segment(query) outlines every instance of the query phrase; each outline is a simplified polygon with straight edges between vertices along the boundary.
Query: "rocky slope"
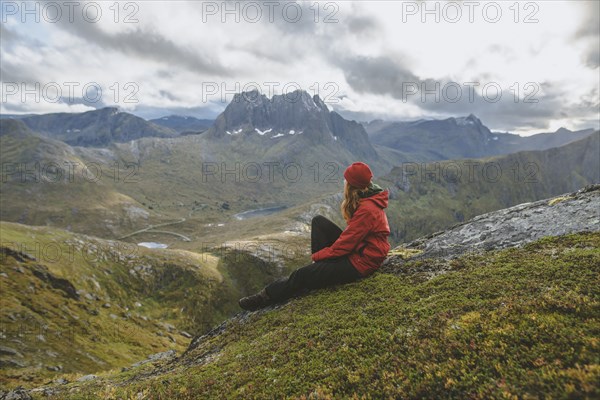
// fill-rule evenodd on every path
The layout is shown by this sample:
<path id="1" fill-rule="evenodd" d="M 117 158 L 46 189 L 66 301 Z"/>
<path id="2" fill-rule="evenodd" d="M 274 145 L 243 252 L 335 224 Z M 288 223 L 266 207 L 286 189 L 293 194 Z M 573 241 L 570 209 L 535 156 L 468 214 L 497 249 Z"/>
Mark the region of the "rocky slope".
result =
<path id="1" fill-rule="evenodd" d="M 0 288 L 0 387 L 21 382 L 40 384 L 61 374 L 98 372 L 128 365 L 151 354 L 169 350 L 184 351 L 192 336 L 206 331 L 238 310 L 237 299 L 255 291 L 279 273 L 279 268 L 244 251 L 194 252 L 172 249 L 149 249 L 125 242 L 104 240 L 49 227 L 35 227 L 2 221 L 0 225 Z"/>
<path id="2" fill-rule="evenodd" d="M 546 236 L 556 236 L 585 231 L 600 231 L 600 184 L 587 186 L 575 192 L 553 198 L 518 205 L 478 216 L 464 223 L 458 224 L 450 228 L 399 246 L 391 250 L 391 254 L 384 262 L 381 268 L 381 272 L 405 272 L 402 267 L 408 260 L 416 260 L 429 258 L 446 259 L 454 258 L 469 252 L 476 252 L 518 246 L 534 241 Z"/>

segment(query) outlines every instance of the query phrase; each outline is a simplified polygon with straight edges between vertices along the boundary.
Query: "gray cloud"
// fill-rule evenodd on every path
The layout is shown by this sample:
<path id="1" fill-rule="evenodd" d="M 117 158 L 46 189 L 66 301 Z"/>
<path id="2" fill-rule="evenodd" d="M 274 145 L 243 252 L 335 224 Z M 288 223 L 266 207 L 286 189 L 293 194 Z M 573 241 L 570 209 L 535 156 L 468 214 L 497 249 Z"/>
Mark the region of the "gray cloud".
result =
<path id="1" fill-rule="evenodd" d="M 3 45 L 9 45 L 15 42 L 19 39 L 20 39 L 20 35 L 19 35 L 11 30 L 8 29 L 4 24 L 0 24 L 0 41 Z"/>
<path id="2" fill-rule="evenodd" d="M 221 113 L 214 110 L 209 106 L 202 107 L 198 106 L 194 107 L 157 107 L 140 105 L 136 107 L 136 109 L 132 112 L 136 115 L 146 119 L 153 119 L 169 115 L 192 116 L 201 119 L 214 119 Z"/>
<path id="3" fill-rule="evenodd" d="M 155 31 L 145 30 L 139 27 L 131 31 L 111 34 L 105 32 L 94 24 L 75 19 L 72 23 L 65 20 L 55 24 L 67 31 L 96 45 L 103 49 L 120 52 L 128 56 L 135 56 L 139 58 L 168 64 L 174 67 L 184 67 L 195 73 L 213 74 L 218 76 L 229 77 L 233 75 L 233 71 L 206 55 L 201 55 L 198 49 L 193 50 L 182 47 Z"/>
<path id="4" fill-rule="evenodd" d="M 580 26 L 573 37 L 577 40 L 581 40 L 587 42 L 586 50 L 582 57 L 582 61 L 589 67 L 593 69 L 598 69 L 600 65 L 600 2 L 596 1 L 590 1 L 586 2 L 580 3 L 584 17 Z"/>
<path id="5" fill-rule="evenodd" d="M 27 87 L 32 87 L 37 83 L 44 84 L 46 83 L 33 71 L 33 67 L 29 65 L 16 64 L 11 61 L 7 61 L 3 58 L 0 68 L 0 80 L 5 83 L 9 82 L 22 83 L 27 85 Z"/>
<path id="6" fill-rule="evenodd" d="M 569 98 L 568 93 L 563 92 L 560 85 L 551 82 L 533 83 L 538 86 L 525 87 L 526 82 L 519 83 L 521 92 L 531 95 L 527 100 L 537 100 L 537 102 L 524 102 L 523 98 L 515 99 L 512 92 L 489 81 L 478 81 L 474 91 L 470 89 L 470 85 L 465 82 L 455 82 L 446 77 L 439 79 L 421 78 L 400 63 L 388 57 L 339 56 L 332 57 L 344 73 L 347 82 L 356 92 L 389 96 L 420 108 L 425 115 L 466 115 L 473 113 L 495 129 L 514 130 L 526 127 L 547 128 L 551 120 L 557 118 L 574 118 L 588 116 L 595 111 L 593 101 L 582 100 L 572 105 L 565 104 L 565 99 Z M 422 88 L 437 91 L 438 99 L 432 94 L 426 94 L 423 101 Z M 483 96 L 477 93 L 487 84 L 489 92 Z M 499 87 L 501 95 L 496 102 L 496 87 Z M 457 97 L 455 87 L 460 87 L 462 95 Z M 365 115 L 354 112 L 355 117 L 364 119 Z M 589 98 L 595 99 L 592 93 Z"/>
<path id="7" fill-rule="evenodd" d="M 180 101 L 181 99 L 177 96 L 170 92 L 165 90 L 160 90 L 159 93 L 162 98 L 165 98 L 171 101 Z"/>
<path id="8" fill-rule="evenodd" d="M 574 37 L 579 38 L 598 37 L 600 30 L 600 2 L 595 0 L 591 1 L 578 2 L 582 9 L 584 17 L 580 26 L 576 32 Z"/>

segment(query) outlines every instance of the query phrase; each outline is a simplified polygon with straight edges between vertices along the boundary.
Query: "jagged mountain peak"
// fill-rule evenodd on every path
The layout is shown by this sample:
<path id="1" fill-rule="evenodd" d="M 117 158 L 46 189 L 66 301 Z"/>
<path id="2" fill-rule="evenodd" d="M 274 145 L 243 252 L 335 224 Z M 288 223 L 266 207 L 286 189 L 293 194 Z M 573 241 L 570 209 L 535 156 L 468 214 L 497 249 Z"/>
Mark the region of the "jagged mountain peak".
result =
<path id="1" fill-rule="evenodd" d="M 560 134 L 565 134 L 572 133 L 572 131 L 566 128 L 562 127 L 561 127 L 555 131 L 555 133 Z"/>
<path id="2" fill-rule="evenodd" d="M 322 144 L 337 149 L 341 146 L 358 157 L 371 158 L 376 158 L 377 154 L 369 141 L 365 130 L 361 125 L 353 121 L 348 121 L 335 112 L 329 110 L 327 106 L 318 95 L 311 96 L 307 91 L 299 89 L 285 94 L 273 95 L 270 99 L 256 89 L 235 94 L 232 100 L 217 118 L 214 124 L 204 135 L 212 140 L 265 140 L 262 145 L 270 145 L 286 140 L 301 141 L 303 146 L 312 146 Z"/>
<path id="3" fill-rule="evenodd" d="M 457 125 L 468 125 L 483 126 L 482 121 L 472 113 L 465 117 L 452 118 L 456 121 Z"/>
<path id="4" fill-rule="evenodd" d="M 236 93 L 228 107 L 232 105 L 242 104 L 247 107 L 262 107 L 266 104 L 269 103 L 277 107 L 286 104 L 298 107 L 302 107 L 308 111 L 328 111 L 327 107 L 317 95 L 311 96 L 307 91 L 300 89 L 284 94 L 275 94 L 270 99 L 264 94 L 260 93 L 257 89 L 253 89 L 253 90 Z"/>

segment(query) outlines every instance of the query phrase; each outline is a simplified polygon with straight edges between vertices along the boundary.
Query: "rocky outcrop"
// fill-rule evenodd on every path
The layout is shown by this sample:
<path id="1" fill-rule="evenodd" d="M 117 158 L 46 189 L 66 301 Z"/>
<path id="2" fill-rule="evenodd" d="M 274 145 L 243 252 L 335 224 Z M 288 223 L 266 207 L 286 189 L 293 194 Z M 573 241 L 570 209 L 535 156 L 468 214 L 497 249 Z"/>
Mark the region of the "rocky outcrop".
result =
<path id="1" fill-rule="evenodd" d="M 75 300 L 79 300 L 80 296 L 74 286 L 69 280 L 55 276 L 48 269 L 48 268 L 42 265 L 32 265 L 31 267 L 33 275 L 44 282 L 48 283 L 52 288 L 62 291 L 67 298 L 70 298 Z"/>
<path id="2" fill-rule="evenodd" d="M 518 205 L 478 216 L 464 223 L 458 224 L 448 229 L 397 247 L 391 250 L 391 254 L 384 262 L 380 270 L 384 272 L 402 272 L 402 266 L 406 261 L 430 258 L 441 259 L 450 259 L 469 252 L 476 252 L 518 246 L 537 240 L 545 236 L 557 236 L 576 232 L 600 230 L 600 183 L 586 187 L 576 192 L 549 199 Z"/>

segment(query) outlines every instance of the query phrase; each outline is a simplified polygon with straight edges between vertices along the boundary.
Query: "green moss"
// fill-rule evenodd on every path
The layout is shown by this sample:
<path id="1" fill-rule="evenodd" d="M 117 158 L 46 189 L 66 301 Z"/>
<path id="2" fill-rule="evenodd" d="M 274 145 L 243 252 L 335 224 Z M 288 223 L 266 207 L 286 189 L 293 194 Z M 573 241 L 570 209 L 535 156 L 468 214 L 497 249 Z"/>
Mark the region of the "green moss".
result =
<path id="1" fill-rule="evenodd" d="M 378 273 L 360 282 L 319 290 L 290 302 L 280 309 L 258 315 L 253 313 L 246 324 L 234 324 L 223 333 L 205 342 L 192 352 L 171 372 L 121 387 L 110 387 L 113 398 L 130 398 L 143 391 L 152 399 L 251 398 L 323 398 L 538 398 L 591 398 L 599 396 L 600 295 L 600 233 L 584 233 L 556 238 L 546 238 L 523 247 L 464 257 L 447 264 L 450 272 L 419 283 L 411 283 L 399 276 Z M 107 386 L 95 384 L 68 398 L 85 398 L 103 393 Z M 192 361 L 211 350 L 215 351 L 212 361 L 196 365 Z"/>

